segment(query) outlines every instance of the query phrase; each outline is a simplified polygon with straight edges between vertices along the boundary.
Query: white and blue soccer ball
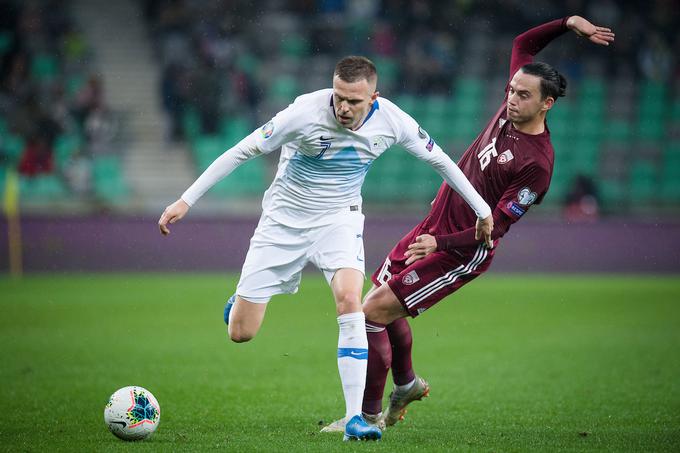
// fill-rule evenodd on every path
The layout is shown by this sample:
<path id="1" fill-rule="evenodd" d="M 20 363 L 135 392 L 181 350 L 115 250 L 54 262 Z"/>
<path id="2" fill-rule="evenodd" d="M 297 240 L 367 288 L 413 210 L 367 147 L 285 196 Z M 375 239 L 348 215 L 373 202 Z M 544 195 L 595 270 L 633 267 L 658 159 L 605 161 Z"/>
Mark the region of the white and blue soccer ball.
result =
<path id="1" fill-rule="evenodd" d="M 156 399 L 151 392 L 142 387 L 136 386 L 130 386 L 119 389 L 112 394 L 104 410 L 104 419 L 107 426 L 112 433 L 119 438 L 128 441 L 145 439 L 155 432 L 160 421 L 160 407 Z"/>

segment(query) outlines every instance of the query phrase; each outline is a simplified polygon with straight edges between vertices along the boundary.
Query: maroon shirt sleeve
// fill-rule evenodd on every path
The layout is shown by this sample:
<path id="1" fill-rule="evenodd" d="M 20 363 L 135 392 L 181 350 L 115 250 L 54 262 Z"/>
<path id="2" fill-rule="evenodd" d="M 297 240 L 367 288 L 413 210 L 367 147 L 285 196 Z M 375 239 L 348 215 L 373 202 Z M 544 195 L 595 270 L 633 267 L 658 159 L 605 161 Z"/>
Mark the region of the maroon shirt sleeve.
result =
<path id="1" fill-rule="evenodd" d="M 514 38 L 511 59 L 509 80 L 513 77 L 517 70 L 526 64 L 533 62 L 533 57 L 541 51 L 545 46 L 568 30 L 566 23 L 569 17 L 569 16 L 549 22 L 533 28 Z"/>
<path id="2" fill-rule="evenodd" d="M 511 218 L 514 223 L 524 215 L 531 205 L 540 203 L 547 192 L 550 183 L 551 175 L 548 169 L 535 164 L 523 168 L 512 181 L 503 194 L 496 207 L 501 210 Z"/>
<path id="3" fill-rule="evenodd" d="M 500 238 L 508 231 L 509 227 L 523 216 L 531 205 L 540 203 L 547 192 L 550 182 L 550 173 L 545 169 L 537 165 L 532 165 L 520 171 L 503 194 L 493 212 L 494 227 L 491 235 L 493 240 Z M 438 251 L 452 251 L 457 248 L 473 246 L 481 242 L 475 239 L 475 226 L 456 233 L 435 236 Z"/>

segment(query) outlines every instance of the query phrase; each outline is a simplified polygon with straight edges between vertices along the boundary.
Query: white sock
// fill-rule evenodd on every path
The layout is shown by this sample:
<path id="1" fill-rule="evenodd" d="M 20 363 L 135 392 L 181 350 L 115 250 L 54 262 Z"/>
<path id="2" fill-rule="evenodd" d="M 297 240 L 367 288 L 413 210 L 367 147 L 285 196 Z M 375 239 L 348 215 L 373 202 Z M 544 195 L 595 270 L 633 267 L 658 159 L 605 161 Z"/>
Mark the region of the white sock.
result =
<path id="1" fill-rule="evenodd" d="M 342 384 L 346 405 L 346 417 L 350 418 L 361 413 L 362 402 L 365 385 L 367 368 L 368 344 L 365 326 L 365 318 L 363 312 L 341 315 L 337 318 L 339 326 L 338 353 L 338 368 Z"/>
<path id="2" fill-rule="evenodd" d="M 415 377 L 412 381 L 406 384 L 402 385 L 395 385 L 396 391 L 401 393 L 409 390 L 412 388 L 416 381 Z"/>

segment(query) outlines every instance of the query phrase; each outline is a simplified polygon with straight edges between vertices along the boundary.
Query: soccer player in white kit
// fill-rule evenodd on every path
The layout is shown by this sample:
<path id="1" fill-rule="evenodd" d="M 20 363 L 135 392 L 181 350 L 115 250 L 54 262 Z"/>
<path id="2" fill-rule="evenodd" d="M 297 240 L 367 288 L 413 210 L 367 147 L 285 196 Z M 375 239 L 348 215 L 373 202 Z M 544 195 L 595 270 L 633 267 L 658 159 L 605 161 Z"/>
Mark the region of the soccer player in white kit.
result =
<path id="1" fill-rule="evenodd" d="M 261 154 L 267 154 L 281 148 L 278 171 L 262 202 L 263 212 L 250 244 L 236 291 L 224 309 L 230 338 L 236 342 L 248 341 L 256 335 L 263 320 L 267 304 L 273 295 L 297 293 L 303 267 L 310 262 L 322 271 L 331 288 L 336 305 L 339 325 L 338 364 L 346 405 L 346 424 L 344 440 L 380 439 L 382 431 L 362 419 L 361 408 L 366 376 L 368 346 L 361 304 L 364 276 L 363 223 L 361 187 L 371 162 L 396 143 L 403 146 L 408 152 L 431 165 L 462 197 L 477 215 L 477 235 L 491 245 L 492 211 L 455 164 L 413 118 L 385 98 L 378 99 L 376 68 L 366 57 L 350 56 L 339 61 L 335 69 L 332 89 L 325 89 L 300 96 L 289 106 L 216 159 L 179 199 L 165 209 L 158 222 L 162 234 L 169 235 L 168 225 L 180 220 L 206 191 L 242 163 Z"/>

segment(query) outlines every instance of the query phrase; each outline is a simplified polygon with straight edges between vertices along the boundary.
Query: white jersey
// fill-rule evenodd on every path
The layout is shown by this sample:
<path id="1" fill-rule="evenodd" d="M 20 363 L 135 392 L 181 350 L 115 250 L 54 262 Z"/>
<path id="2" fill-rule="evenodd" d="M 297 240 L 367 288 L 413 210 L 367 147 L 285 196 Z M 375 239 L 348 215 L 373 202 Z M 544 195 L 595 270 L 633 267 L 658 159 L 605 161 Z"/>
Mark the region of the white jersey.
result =
<path id="1" fill-rule="evenodd" d="M 361 186 L 372 162 L 394 144 L 401 145 L 411 154 L 431 164 L 472 206 L 479 217 L 490 216 L 491 210 L 472 187 L 459 169 L 414 119 L 385 98 L 377 99 L 358 130 L 346 129 L 336 119 L 333 104 L 333 89 L 325 89 L 301 96 L 263 126 L 252 133 L 215 162 L 182 197 L 190 206 L 209 188 L 241 162 L 261 153 L 269 153 L 282 148 L 277 173 L 263 200 L 263 214 L 282 224 L 292 227 L 309 227 L 329 222 L 333 214 L 361 205 Z M 231 152 L 233 156 L 224 156 Z"/>

